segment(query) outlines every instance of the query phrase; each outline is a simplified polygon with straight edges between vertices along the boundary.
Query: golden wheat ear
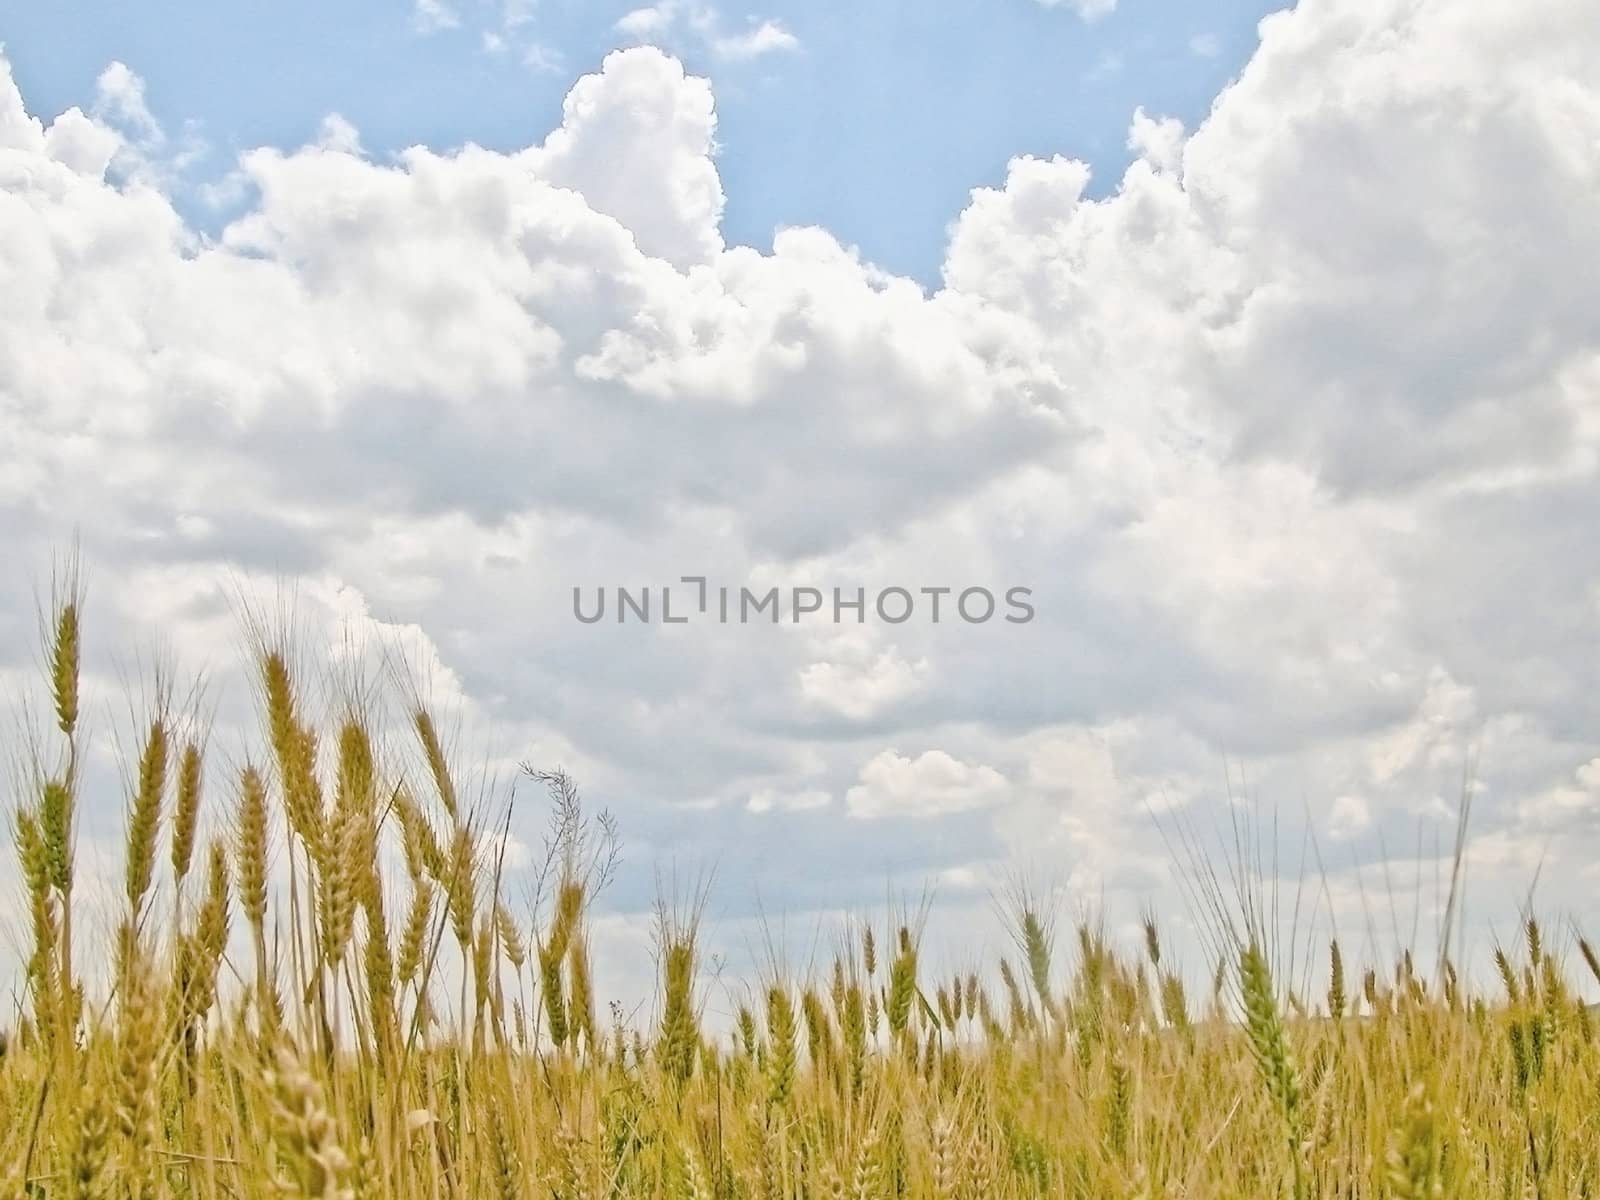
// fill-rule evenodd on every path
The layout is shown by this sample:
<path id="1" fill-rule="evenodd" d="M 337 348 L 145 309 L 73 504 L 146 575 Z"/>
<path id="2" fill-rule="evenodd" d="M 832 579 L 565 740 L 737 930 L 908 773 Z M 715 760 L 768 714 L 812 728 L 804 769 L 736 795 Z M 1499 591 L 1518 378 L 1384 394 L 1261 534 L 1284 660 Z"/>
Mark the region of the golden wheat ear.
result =
<path id="1" fill-rule="evenodd" d="M 138 763 L 136 783 L 129 806 L 126 831 L 125 888 L 129 920 L 135 929 L 140 925 L 153 879 L 157 844 L 167 788 L 170 737 L 165 718 L 158 716 L 150 722 Z"/>

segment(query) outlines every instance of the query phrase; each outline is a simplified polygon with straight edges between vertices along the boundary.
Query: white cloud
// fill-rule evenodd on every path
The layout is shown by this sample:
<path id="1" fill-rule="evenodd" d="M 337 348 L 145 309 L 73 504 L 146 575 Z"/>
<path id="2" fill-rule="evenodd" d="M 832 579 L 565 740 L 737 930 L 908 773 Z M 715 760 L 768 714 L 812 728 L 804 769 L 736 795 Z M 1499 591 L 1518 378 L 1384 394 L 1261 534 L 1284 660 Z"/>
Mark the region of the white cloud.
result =
<path id="1" fill-rule="evenodd" d="M 502 28 L 508 31 L 513 31 L 534 22 L 538 0 L 502 0 L 500 17 Z"/>
<path id="2" fill-rule="evenodd" d="M 725 198 L 711 156 L 715 118 L 711 90 L 706 81 L 686 76 L 680 64 L 652 47 L 608 55 L 599 74 L 586 76 L 575 85 L 564 103 L 564 123 L 530 159 L 541 178 L 580 193 L 588 206 L 621 222 L 644 253 L 663 258 L 678 266 L 710 261 L 723 247 L 719 225 Z"/>
<path id="3" fill-rule="evenodd" d="M 792 52 L 800 47 L 799 39 L 779 22 L 769 19 L 762 21 L 743 33 L 718 35 L 712 39 L 711 48 L 718 58 L 735 61 L 746 61 L 776 52 Z"/>
<path id="4" fill-rule="evenodd" d="M 80 109 L 72 108 L 52 122 L 44 137 L 44 152 L 52 159 L 85 176 L 97 178 L 102 177 L 125 142 L 117 132 L 103 124 L 86 116 Z"/>
<path id="5" fill-rule="evenodd" d="M 1118 0 L 1036 0 L 1040 5 L 1047 8 L 1066 7 L 1086 21 L 1093 21 L 1110 14 L 1116 9 Z"/>
<path id="6" fill-rule="evenodd" d="M 1127 142 L 1129 149 L 1136 151 L 1142 159 L 1158 170 L 1175 172 L 1180 166 L 1185 133 L 1182 123 L 1174 118 L 1150 118 L 1142 107 L 1135 110 Z"/>
<path id="7" fill-rule="evenodd" d="M 565 69 L 565 60 L 563 55 L 555 48 L 538 43 L 529 43 L 522 52 L 522 64 L 540 73 L 558 73 Z"/>
<path id="8" fill-rule="evenodd" d="M 1222 43 L 1220 36 L 1212 32 L 1201 32 L 1191 37 L 1188 44 L 1191 54 L 1199 58 L 1208 59 L 1215 58 L 1221 53 Z"/>
<path id="9" fill-rule="evenodd" d="M 146 100 L 144 80 L 122 62 L 113 62 L 97 78 L 91 122 L 76 108 L 54 121 L 48 136 L 59 155 L 76 156 L 83 174 L 98 176 L 106 172 L 134 182 L 161 189 L 169 188 L 208 148 L 192 127 L 174 142 L 151 111 Z"/>
<path id="10" fill-rule="evenodd" d="M 717 59 L 729 62 L 747 62 L 773 53 L 797 51 L 801 42 L 781 21 L 751 18 L 748 28 L 737 33 L 725 30 L 721 15 L 714 7 L 680 0 L 660 0 L 656 4 L 631 10 L 614 23 L 615 31 L 634 41 L 666 45 L 685 37 L 710 52 Z"/>
<path id="11" fill-rule="evenodd" d="M 412 28 L 418 33 L 426 35 L 457 28 L 461 25 L 460 15 L 453 6 L 445 0 L 414 0 L 411 19 Z"/>
<path id="12" fill-rule="evenodd" d="M 815 789 L 795 791 L 786 791 L 770 788 L 763 788 L 752 791 L 745 806 L 751 813 L 784 812 L 808 812 L 828 807 L 832 802 L 832 795 L 825 790 Z"/>
<path id="13" fill-rule="evenodd" d="M 674 25 L 680 6 L 672 0 L 666 0 L 662 3 L 629 11 L 615 23 L 616 31 L 630 37 L 645 40 L 662 36 Z"/>
<path id="14" fill-rule="evenodd" d="M 1005 777 L 990 766 L 966 763 L 937 748 L 911 758 L 887 749 L 862 766 L 859 783 L 847 790 L 846 803 L 850 817 L 869 820 L 889 817 L 932 818 L 987 807 L 1003 800 L 1009 792 Z"/>
<path id="15" fill-rule="evenodd" d="M 114 62 L 99 75 L 96 84 L 95 116 L 124 129 L 138 141 L 159 142 L 163 137 L 161 129 L 146 104 L 144 81 L 121 62 Z"/>
<path id="16" fill-rule="evenodd" d="M 364 153 L 361 144 L 359 132 L 353 124 L 338 114 L 329 114 L 321 123 L 316 143 L 319 147 L 336 153 L 357 157 L 362 157 Z"/>
<path id="17" fill-rule="evenodd" d="M 1347 839 L 1364 832 L 1372 826 L 1373 820 L 1370 806 L 1364 797 L 1352 794 L 1344 794 L 1335 798 L 1328 812 L 1327 830 L 1334 839 Z"/>
<path id="18" fill-rule="evenodd" d="M 499 0 L 492 24 L 479 28 L 479 42 L 483 53 L 495 57 L 502 57 L 515 50 L 522 65 L 538 72 L 557 72 L 564 69 L 562 56 L 557 49 L 528 36 L 527 31 L 536 18 L 537 0 Z M 412 22 L 424 32 L 434 32 L 439 28 L 455 28 L 461 25 L 460 11 L 445 0 L 419 0 L 417 12 L 420 17 Z M 425 5 L 433 16 L 421 16 Z M 434 28 L 428 28 L 436 22 L 443 22 Z"/>
<path id="19" fill-rule="evenodd" d="M 854 655 L 844 662 L 822 661 L 807 664 L 799 673 L 800 692 L 806 701 L 847 718 L 859 720 L 875 716 L 927 686 L 932 666 L 925 657 L 909 663 L 892 648 L 878 654 L 869 661 L 862 661 Z"/>
<path id="20" fill-rule="evenodd" d="M 712 88 L 658 49 L 619 52 L 573 87 L 558 131 L 519 153 L 409 151 L 390 162 L 364 158 L 355 129 L 332 120 L 308 147 L 249 150 L 238 165 L 240 215 L 212 240 L 188 226 L 154 175 L 128 175 L 115 164 L 141 126 L 132 73 L 114 75 L 94 110 L 38 121 L 0 66 L 0 538 L 15 569 L 0 584 L 1 612 L 31 612 L 27 573 L 81 525 L 101 647 L 163 629 L 225 677 L 232 652 L 226 571 L 297 576 L 322 629 L 363 620 L 434 665 L 450 695 L 521 754 L 571 767 L 653 853 L 671 853 L 687 799 L 723 805 L 695 837 L 738 846 L 772 902 L 840 906 L 879 895 L 883 866 L 954 879 L 1010 852 L 1055 855 L 1080 886 L 1134 895 L 1164 886 L 1146 805 L 1212 824 L 1225 783 L 1318 817 L 1353 862 L 1440 836 L 1474 760 L 1478 885 L 1502 885 L 1549 853 L 1542 886 L 1560 888 L 1600 847 L 1592 816 L 1600 705 L 1587 670 L 1600 590 L 1591 533 L 1600 515 L 1600 294 L 1580 265 L 1599 258 L 1600 34 L 1580 0 L 1393 5 L 1325 0 L 1268 19 L 1257 55 L 1196 128 L 1135 113 L 1134 164 L 1099 200 L 1081 162 L 1021 157 L 956 215 L 938 291 L 886 275 L 823 229 L 786 229 L 768 254 L 724 244 Z M 577 627 L 567 608 L 572 584 L 669 583 L 690 572 L 743 581 L 1033 586 L 1040 616 L 1029 626 L 836 630 Z M 31 622 L 0 624 L 0 673 L 29 667 Z M 837 866 L 821 886 L 792 865 L 794 839 Z M 818 807 L 829 796 L 858 816 L 921 816 L 883 831 Z"/>

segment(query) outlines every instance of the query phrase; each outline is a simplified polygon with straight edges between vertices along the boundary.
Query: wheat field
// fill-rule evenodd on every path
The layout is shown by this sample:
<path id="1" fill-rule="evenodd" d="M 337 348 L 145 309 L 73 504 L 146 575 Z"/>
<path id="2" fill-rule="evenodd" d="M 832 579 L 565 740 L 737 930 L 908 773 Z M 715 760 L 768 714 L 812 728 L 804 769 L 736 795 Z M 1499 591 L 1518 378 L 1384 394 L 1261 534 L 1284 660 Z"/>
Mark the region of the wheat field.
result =
<path id="1" fill-rule="evenodd" d="M 288 646 L 258 631 L 248 639 L 261 712 L 258 758 L 222 763 L 158 688 L 129 761 L 124 805 L 125 838 L 111 935 L 95 940 L 75 926 L 76 814 L 80 808 L 80 592 L 63 588 L 43 620 L 49 702 L 11 807 L 24 968 L 0 1028 L 0 1197 L 295 1197 L 603 1200 L 609 1197 L 757 1198 L 1260 1197 L 1590 1197 L 1600 1192 L 1600 1045 L 1581 989 L 1600 979 L 1600 962 L 1582 937 L 1570 975 L 1535 918 L 1523 918 L 1518 946 L 1497 949 L 1498 987 L 1472 990 L 1448 960 L 1347 965 L 1337 939 L 1317 950 L 1319 995 L 1296 994 L 1252 897 L 1197 860 L 1191 875 L 1216 935 L 1202 950 L 1217 967 L 1209 990 L 1186 985 L 1158 925 L 1147 917 L 1141 945 L 1116 946 L 1091 922 L 1063 933 L 1035 892 L 1018 886 L 1008 898 L 1016 945 L 995 948 L 992 973 L 935 979 L 920 961 L 921 922 L 860 920 L 815 979 L 770 974 L 750 982 L 731 1029 L 709 1028 L 699 926 L 703 892 L 658 913 L 657 990 L 636 1019 L 599 1011 L 591 959 L 593 903 L 617 865 L 615 826 L 587 813 L 570 778 L 547 773 L 553 830 L 534 903 L 513 903 L 501 885 L 506 823 L 492 802 L 468 799 L 425 703 L 409 706 L 407 752 L 384 753 L 362 702 L 350 701 L 319 727 Z"/>

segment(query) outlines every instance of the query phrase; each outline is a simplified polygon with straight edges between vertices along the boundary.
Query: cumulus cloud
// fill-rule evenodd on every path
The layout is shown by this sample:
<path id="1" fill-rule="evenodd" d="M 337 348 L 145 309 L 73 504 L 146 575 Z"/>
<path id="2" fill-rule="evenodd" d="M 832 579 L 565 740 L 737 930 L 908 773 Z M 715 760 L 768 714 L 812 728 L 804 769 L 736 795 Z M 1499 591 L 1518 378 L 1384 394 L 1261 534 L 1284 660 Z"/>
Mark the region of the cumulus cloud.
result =
<path id="1" fill-rule="evenodd" d="M 1185 138 L 1182 122 L 1174 118 L 1151 118 L 1142 107 L 1135 110 L 1126 145 L 1158 171 L 1175 171 L 1181 167 L 1181 156 Z"/>
<path id="2" fill-rule="evenodd" d="M 862 766 L 859 783 L 848 790 L 845 801 L 850 816 L 866 820 L 890 817 L 932 818 L 989 806 L 1002 800 L 1007 792 L 1006 778 L 990 766 L 963 762 L 940 750 L 928 750 L 912 758 L 887 749 Z"/>
<path id="3" fill-rule="evenodd" d="M 599 74 L 581 78 L 565 100 L 563 125 L 531 159 L 530 164 L 544 180 L 577 191 L 591 208 L 617 220 L 630 232 L 641 252 L 681 267 L 711 261 L 723 248 L 719 223 L 725 200 L 711 157 L 715 122 L 712 93 L 706 80 L 687 77 L 679 62 L 650 47 L 608 56 Z"/>
<path id="4" fill-rule="evenodd" d="M 144 81 L 125 64 L 114 61 L 97 78 L 95 114 L 107 122 L 130 130 L 136 137 L 149 141 L 159 141 L 163 136 L 160 126 L 150 111 L 146 102 Z"/>
<path id="5" fill-rule="evenodd" d="M 147 114 L 131 74 L 115 74 L 88 108 L 40 121 L 0 64 L 0 535 L 13 569 L 0 584 L 0 673 L 15 682 L 33 663 L 28 570 L 81 526 L 100 648 L 160 626 L 210 670 L 230 664 L 230 571 L 301 578 L 321 629 L 357 626 L 425 661 L 458 707 L 518 757 L 563 764 L 619 813 L 645 861 L 688 846 L 732 849 L 722 880 L 732 899 L 758 874 L 768 901 L 840 905 L 881 894 L 882 865 L 970 882 L 1007 853 L 1049 853 L 1089 893 L 1142 897 L 1165 882 L 1151 811 L 1225 825 L 1241 795 L 1281 800 L 1338 835 L 1339 871 L 1444 839 L 1464 787 L 1474 799 L 1478 880 L 1515 880 L 1547 853 L 1569 866 L 1594 858 L 1599 705 L 1591 676 L 1600 603 L 1591 533 L 1600 517 L 1600 293 L 1583 265 L 1600 252 L 1600 30 L 1580 3 L 1317 1 L 1268 19 L 1256 57 L 1192 131 L 1153 113 L 1131 114 L 1132 166 L 1102 199 L 1076 160 L 1022 156 L 954 216 L 938 289 L 889 276 L 822 228 L 782 230 L 769 253 L 725 244 L 713 89 L 658 48 L 613 54 L 571 89 L 559 128 L 517 152 L 414 150 L 380 163 L 333 117 L 308 146 L 249 149 L 237 163 L 243 211 L 213 238 L 184 221 L 159 175 L 117 169 Z M 686 573 L 752 586 L 1032 586 L 1039 617 L 1025 625 L 581 626 L 569 615 L 572 586 L 670 584 Z M 836 862 L 826 893 L 791 858 Z"/>
<path id="6" fill-rule="evenodd" d="M 925 657 L 909 663 L 892 648 L 876 654 L 870 661 L 859 661 L 846 650 L 838 656 L 807 664 L 799 673 L 800 692 L 808 702 L 848 718 L 859 719 L 874 716 L 929 684 L 930 664 Z"/>

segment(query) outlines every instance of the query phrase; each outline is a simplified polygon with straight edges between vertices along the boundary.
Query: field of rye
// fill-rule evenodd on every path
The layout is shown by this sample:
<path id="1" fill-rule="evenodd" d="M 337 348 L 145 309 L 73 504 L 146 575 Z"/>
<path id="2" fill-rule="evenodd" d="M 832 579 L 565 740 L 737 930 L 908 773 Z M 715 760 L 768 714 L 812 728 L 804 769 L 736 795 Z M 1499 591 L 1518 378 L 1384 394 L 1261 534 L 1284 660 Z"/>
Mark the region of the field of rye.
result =
<path id="1" fill-rule="evenodd" d="M 601 1010 L 592 985 L 592 903 L 617 863 L 610 821 L 589 817 L 565 775 L 542 776 L 554 802 L 548 857 L 533 904 L 501 887 L 506 806 L 467 798 L 425 704 L 410 705 L 407 747 L 376 736 L 362 700 L 318 705 L 283 643 L 257 633 L 250 642 L 262 717 L 256 759 L 222 763 L 191 719 L 156 697 L 129 749 L 123 796 L 80 795 L 80 592 L 61 590 L 44 616 L 49 701 L 36 712 L 10 806 L 22 971 L 0 1016 L 0 1198 L 351 1197 L 361 1200 L 688 1198 L 1257 1198 L 1580 1197 L 1600 1195 L 1600 1041 L 1581 992 L 1600 978 L 1600 962 L 1582 937 L 1523 916 L 1517 945 L 1497 949 L 1498 985 L 1472 989 L 1449 961 L 1346 962 L 1337 941 L 1316 949 L 1318 995 L 1298 994 L 1266 928 L 1259 884 L 1196 855 L 1184 869 L 1213 940 L 1169 947 L 1151 918 L 1139 945 L 1114 946 L 1094 924 L 1058 931 L 1049 906 L 1023 886 L 1007 896 L 1015 943 L 994 947 L 992 972 L 939 979 L 919 961 L 922 919 L 861 920 L 815 977 L 753 977 L 729 1031 L 704 1020 L 710 981 L 696 941 L 703 894 L 660 906 L 654 995 L 637 1010 Z M 126 814 L 115 914 L 89 927 L 75 852 L 76 812 L 116 802 Z M 1178 958 L 1215 965 L 1214 984 L 1186 987 Z M 1568 969 L 1552 942 L 1575 945 Z"/>

